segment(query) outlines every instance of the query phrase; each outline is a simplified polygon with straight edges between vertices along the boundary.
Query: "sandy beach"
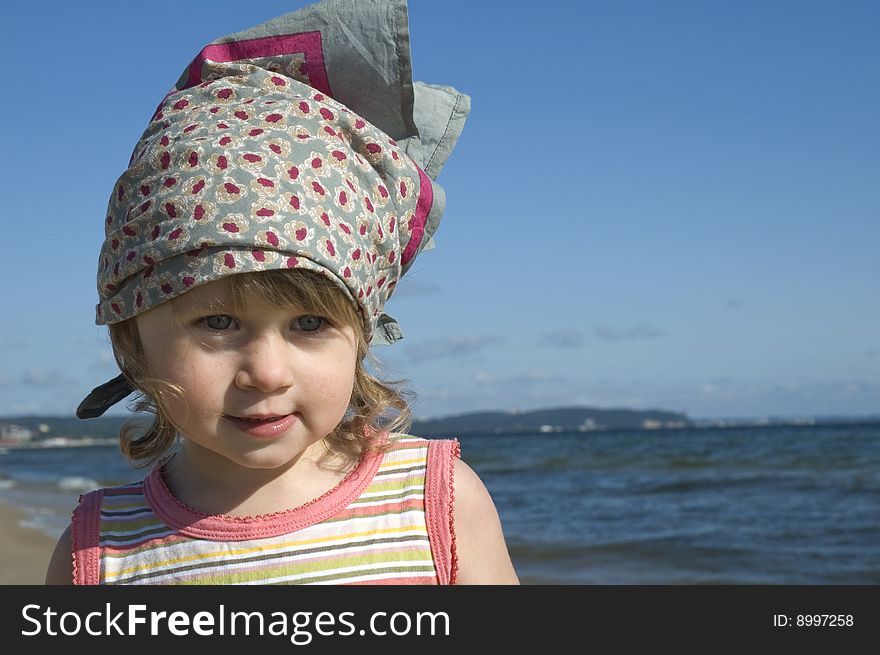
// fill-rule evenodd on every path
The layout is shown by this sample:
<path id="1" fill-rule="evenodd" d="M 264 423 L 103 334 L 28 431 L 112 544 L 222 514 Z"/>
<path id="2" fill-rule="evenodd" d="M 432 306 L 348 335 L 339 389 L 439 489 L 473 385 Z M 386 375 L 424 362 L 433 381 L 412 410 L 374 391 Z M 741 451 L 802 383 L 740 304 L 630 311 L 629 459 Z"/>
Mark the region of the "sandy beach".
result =
<path id="1" fill-rule="evenodd" d="M 46 569 L 56 541 L 40 530 L 22 527 L 19 523 L 23 517 L 23 513 L 14 507 L 0 503 L 0 523 L 3 527 L 0 542 L 0 584 L 5 585 L 19 584 L 30 585 L 43 585 Z"/>

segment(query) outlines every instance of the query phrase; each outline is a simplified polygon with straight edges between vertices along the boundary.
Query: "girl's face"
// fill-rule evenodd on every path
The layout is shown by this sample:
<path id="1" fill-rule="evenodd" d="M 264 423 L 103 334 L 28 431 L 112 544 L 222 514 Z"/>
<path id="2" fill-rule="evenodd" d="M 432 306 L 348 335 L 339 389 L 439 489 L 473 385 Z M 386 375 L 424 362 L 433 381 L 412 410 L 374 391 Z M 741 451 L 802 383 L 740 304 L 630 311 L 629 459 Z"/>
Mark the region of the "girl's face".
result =
<path id="1" fill-rule="evenodd" d="M 244 308 L 234 310 L 227 280 L 216 280 L 199 286 L 138 316 L 137 324 L 150 375 L 178 385 L 184 393 L 163 399 L 164 410 L 186 441 L 186 456 L 205 463 L 228 463 L 249 469 L 274 469 L 293 463 L 299 455 L 329 434 L 341 422 L 351 398 L 357 360 L 357 337 L 352 326 L 333 323 L 329 318 L 305 314 L 296 308 L 282 309 L 260 301 L 248 302 Z"/>

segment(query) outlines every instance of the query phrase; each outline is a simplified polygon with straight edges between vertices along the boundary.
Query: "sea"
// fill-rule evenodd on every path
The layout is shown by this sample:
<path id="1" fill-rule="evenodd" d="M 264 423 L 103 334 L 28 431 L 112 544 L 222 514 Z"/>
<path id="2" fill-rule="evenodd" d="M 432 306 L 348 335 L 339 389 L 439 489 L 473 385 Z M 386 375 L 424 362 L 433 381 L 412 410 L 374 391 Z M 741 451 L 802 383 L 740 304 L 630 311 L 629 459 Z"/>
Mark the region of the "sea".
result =
<path id="1" fill-rule="evenodd" d="M 880 584 L 880 424 L 855 425 L 800 425 L 559 433 L 462 435 L 460 439 L 462 458 L 479 474 L 495 502 L 515 569 L 524 584 L 580 585 L 611 584 L 725 584 L 781 584 L 785 585 Z M 63 531 L 80 494 L 93 488 L 137 480 L 146 473 L 128 466 L 114 445 L 0 450 L 0 501 L 25 509 L 24 523 L 56 537 Z"/>

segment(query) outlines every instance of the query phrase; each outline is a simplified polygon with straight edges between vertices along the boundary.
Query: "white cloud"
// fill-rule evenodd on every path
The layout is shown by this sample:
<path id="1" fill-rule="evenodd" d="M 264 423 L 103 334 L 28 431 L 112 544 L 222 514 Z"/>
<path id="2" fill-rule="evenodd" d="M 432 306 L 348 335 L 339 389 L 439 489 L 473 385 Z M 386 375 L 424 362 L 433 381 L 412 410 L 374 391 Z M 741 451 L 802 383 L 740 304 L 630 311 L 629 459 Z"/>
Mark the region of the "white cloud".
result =
<path id="1" fill-rule="evenodd" d="M 563 328 L 541 334 L 539 343 L 544 346 L 562 349 L 573 349 L 582 347 L 586 341 L 583 332 L 579 330 L 571 328 Z"/>
<path id="2" fill-rule="evenodd" d="M 496 335 L 472 335 L 474 336 L 450 337 L 428 340 L 408 346 L 407 351 L 412 361 L 419 363 L 435 359 L 458 358 L 479 352 L 504 341 L 503 337 Z"/>
<path id="3" fill-rule="evenodd" d="M 97 353 L 89 365 L 89 371 L 101 371 L 109 373 L 118 371 L 115 359 L 111 350 L 103 350 Z"/>
<path id="4" fill-rule="evenodd" d="M 20 384 L 24 386 L 41 389 L 72 384 L 72 380 L 57 368 L 52 370 L 38 369 L 31 369 L 23 373 L 20 379 Z"/>
<path id="5" fill-rule="evenodd" d="M 598 326 L 594 331 L 595 336 L 600 339 L 606 341 L 625 341 L 655 338 L 665 336 L 665 333 L 657 328 L 645 322 L 641 322 L 634 326 L 627 328 L 614 327 L 605 325 Z"/>
<path id="6" fill-rule="evenodd" d="M 415 298 L 430 295 L 436 295 L 443 292 L 442 288 L 437 284 L 414 277 L 404 276 L 395 288 L 392 299 L 405 298 Z"/>

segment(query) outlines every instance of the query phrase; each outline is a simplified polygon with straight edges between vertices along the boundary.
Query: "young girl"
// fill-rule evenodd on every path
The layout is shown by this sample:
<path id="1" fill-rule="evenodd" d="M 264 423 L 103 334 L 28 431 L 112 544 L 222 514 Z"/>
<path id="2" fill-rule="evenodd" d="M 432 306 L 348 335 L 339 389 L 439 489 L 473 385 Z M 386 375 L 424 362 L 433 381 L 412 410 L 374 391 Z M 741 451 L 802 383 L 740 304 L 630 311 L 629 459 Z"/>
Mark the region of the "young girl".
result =
<path id="1" fill-rule="evenodd" d="M 107 324 L 121 376 L 95 389 L 77 410 L 80 417 L 97 416 L 133 391 L 140 395 L 135 408 L 155 413 L 147 433 L 124 429 L 121 448 L 131 460 L 156 462 L 144 481 L 84 494 L 57 546 L 45 578 L 48 584 L 244 584 L 279 583 L 394 584 L 517 583 L 491 498 L 475 473 L 461 461 L 455 440 L 425 440 L 405 435 L 410 412 L 400 392 L 366 372 L 369 344 L 399 340 L 401 331 L 382 310 L 399 279 L 429 242 L 443 212 L 442 190 L 433 182 L 461 131 L 470 101 L 455 89 L 411 83 L 405 1 L 362 3 L 329 0 L 213 43 L 202 50 L 158 108 L 111 195 L 99 265 L 97 323 Z"/>

